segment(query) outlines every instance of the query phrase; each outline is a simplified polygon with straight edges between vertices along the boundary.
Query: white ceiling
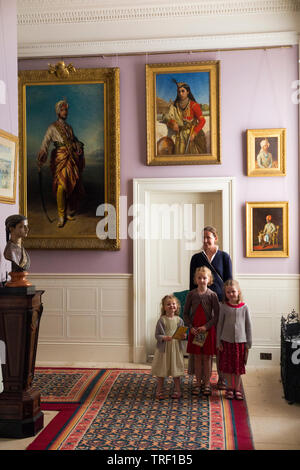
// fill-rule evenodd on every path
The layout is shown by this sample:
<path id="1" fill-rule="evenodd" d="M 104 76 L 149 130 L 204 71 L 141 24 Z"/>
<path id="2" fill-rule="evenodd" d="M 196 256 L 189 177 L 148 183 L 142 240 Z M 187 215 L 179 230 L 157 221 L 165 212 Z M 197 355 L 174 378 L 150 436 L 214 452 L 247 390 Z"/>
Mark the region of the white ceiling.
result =
<path id="1" fill-rule="evenodd" d="M 272 46 L 297 44 L 300 30 L 300 0 L 202 0 L 194 1 L 172 0 L 151 0 L 146 1 L 132 0 L 17 0 L 18 16 L 18 57 L 39 57 L 134 53 L 251 47 Z"/>

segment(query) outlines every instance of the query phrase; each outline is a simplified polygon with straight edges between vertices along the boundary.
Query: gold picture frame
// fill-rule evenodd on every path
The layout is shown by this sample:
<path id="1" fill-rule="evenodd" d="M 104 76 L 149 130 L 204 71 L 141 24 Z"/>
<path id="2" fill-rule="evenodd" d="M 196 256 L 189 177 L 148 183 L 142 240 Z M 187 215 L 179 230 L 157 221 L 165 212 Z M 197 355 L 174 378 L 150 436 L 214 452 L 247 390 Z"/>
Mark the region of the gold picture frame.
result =
<path id="1" fill-rule="evenodd" d="M 246 202 L 246 257 L 264 258 L 267 257 L 289 257 L 289 206 L 287 201 L 282 202 Z"/>
<path id="2" fill-rule="evenodd" d="M 220 61 L 207 61 L 202 62 L 156 64 L 146 65 L 146 103 L 147 125 L 147 165 L 221 164 L 220 142 Z"/>
<path id="3" fill-rule="evenodd" d="M 20 212 L 28 217 L 30 230 L 25 243 L 26 248 L 35 249 L 87 249 L 120 250 L 119 223 L 120 168 L 120 109 L 119 86 L 119 68 L 80 69 L 76 70 L 71 64 L 67 67 L 62 61 L 48 70 L 19 71 L 19 119 L 20 141 Z M 58 196 L 58 190 L 62 177 L 57 172 L 59 162 L 55 160 L 59 154 L 63 156 L 67 155 L 72 146 L 79 162 L 75 169 L 80 179 L 75 175 L 77 188 L 73 203 L 77 212 L 71 208 L 71 196 Z M 57 107 L 61 101 L 67 101 L 68 105 L 67 124 L 77 139 L 75 144 L 65 139 L 65 150 L 60 150 L 61 142 L 54 143 L 55 139 L 51 137 L 51 145 L 47 148 L 50 133 L 51 125 L 57 126 Z M 38 165 L 38 156 L 45 145 L 48 156 L 47 161 Z M 67 215 L 67 210 L 72 212 Z"/>
<path id="4" fill-rule="evenodd" d="M 257 177 L 282 176 L 286 176 L 286 129 L 282 128 L 276 129 L 255 129 L 247 130 L 247 175 Z"/>
<path id="5" fill-rule="evenodd" d="M 15 204 L 16 200 L 16 186 L 17 172 L 18 150 L 19 141 L 18 137 L 14 135 L 3 130 L 0 130 L 0 203 Z"/>

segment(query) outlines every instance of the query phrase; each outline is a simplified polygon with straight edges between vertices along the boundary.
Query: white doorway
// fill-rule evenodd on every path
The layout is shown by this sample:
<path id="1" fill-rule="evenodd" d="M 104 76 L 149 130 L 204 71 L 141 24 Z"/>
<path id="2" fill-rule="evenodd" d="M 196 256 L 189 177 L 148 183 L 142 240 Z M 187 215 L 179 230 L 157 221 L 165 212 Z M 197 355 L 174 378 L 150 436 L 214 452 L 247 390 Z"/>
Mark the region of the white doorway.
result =
<path id="1" fill-rule="evenodd" d="M 155 346 L 154 332 L 156 322 L 159 317 L 160 301 L 164 295 L 189 288 L 189 265 L 192 254 L 200 250 L 201 246 L 201 231 L 205 225 L 212 225 L 217 228 L 219 235 L 219 246 L 230 254 L 234 264 L 233 218 L 234 178 L 159 178 L 155 179 L 134 179 L 134 186 L 134 327 L 134 339 L 133 362 L 146 362 L 147 358 L 153 354 Z"/>

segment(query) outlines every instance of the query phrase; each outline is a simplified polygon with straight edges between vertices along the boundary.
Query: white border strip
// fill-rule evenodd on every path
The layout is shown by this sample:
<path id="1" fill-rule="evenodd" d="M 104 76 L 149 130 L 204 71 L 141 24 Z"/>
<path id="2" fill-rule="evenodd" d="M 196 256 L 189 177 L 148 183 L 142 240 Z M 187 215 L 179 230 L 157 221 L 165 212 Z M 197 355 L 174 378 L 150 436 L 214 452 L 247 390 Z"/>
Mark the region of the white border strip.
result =
<path id="1" fill-rule="evenodd" d="M 209 50 L 236 49 L 266 47 L 289 46 L 298 44 L 298 33 L 293 31 L 281 32 L 219 35 L 190 37 L 137 39 L 139 40 L 85 41 L 57 42 L 18 42 L 18 58 L 68 56 L 83 56 L 115 54 L 128 54 L 164 52 L 171 52 Z"/>
<path id="2" fill-rule="evenodd" d="M 139 5 L 137 0 L 135 5 L 133 0 L 127 5 L 122 2 L 112 2 L 106 6 L 104 2 L 94 1 L 88 0 L 83 1 L 77 0 L 18 0 L 18 25 L 24 26 L 51 24 L 57 24 L 123 21 L 143 21 L 167 19 L 201 17 L 218 15 L 224 16 L 286 13 L 300 11 L 300 6 L 298 0 L 246 0 L 218 0 L 181 2 L 165 0 L 155 5 L 155 1 L 149 2 L 149 4 Z"/>

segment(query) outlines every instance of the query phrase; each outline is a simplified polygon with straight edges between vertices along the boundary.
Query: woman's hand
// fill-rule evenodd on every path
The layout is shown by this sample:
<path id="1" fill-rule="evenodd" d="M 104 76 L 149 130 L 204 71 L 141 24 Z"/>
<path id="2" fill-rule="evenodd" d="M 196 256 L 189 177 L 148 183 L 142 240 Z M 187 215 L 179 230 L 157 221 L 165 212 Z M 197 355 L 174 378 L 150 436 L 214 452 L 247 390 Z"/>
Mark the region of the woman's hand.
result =
<path id="1" fill-rule="evenodd" d="M 207 331 L 205 326 L 202 326 L 198 328 L 198 332 L 206 332 Z"/>
<path id="2" fill-rule="evenodd" d="M 223 346 L 221 343 L 218 348 L 220 350 L 218 351 L 223 351 Z"/>
<path id="3" fill-rule="evenodd" d="M 198 332 L 198 328 L 192 327 L 191 330 L 190 330 L 193 335 L 196 336 Z"/>

